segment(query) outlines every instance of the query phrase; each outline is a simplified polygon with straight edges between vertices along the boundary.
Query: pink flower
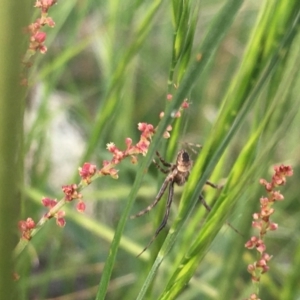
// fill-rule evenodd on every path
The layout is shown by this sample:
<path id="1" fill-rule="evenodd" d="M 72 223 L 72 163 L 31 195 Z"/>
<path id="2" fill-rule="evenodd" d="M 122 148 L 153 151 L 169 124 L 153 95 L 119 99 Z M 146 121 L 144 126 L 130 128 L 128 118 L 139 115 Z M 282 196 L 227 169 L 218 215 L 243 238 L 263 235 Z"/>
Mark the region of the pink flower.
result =
<path id="1" fill-rule="evenodd" d="M 38 43 L 42 44 L 46 39 L 46 33 L 44 32 L 38 32 L 33 36 L 32 37 L 32 41 L 36 41 Z"/>
<path id="2" fill-rule="evenodd" d="M 188 103 L 187 99 L 185 99 L 182 104 L 181 106 L 184 110 L 185 109 L 189 108 L 189 101 Z"/>
<path id="3" fill-rule="evenodd" d="M 80 198 L 83 196 L 77 192 L 78 186 L 75 184 L 70 184 L 72 185 L 68 185 L 62 186 L 62 189 L 65 195 L 65 199 L 68 201 L 72 201 L 74 199 Z"/>
<path id="4" fill-rule="evenodd" d="M 32 239 L 31 238 L 31 232 L 36 226 L 36 225 L 32 218 L 27 218 L 27 220 L 25 221 L 22 220 L 18 222 L 18 227 L 22 234 L 22 238 L 28 240 Z"/>
<path id="5" fill-rule="evenodd" d="M 167 94 L 166 100 L 167 99 L 169 101 L 171 101 L 173 97 L 173 95 L 171 94 Z"/>
<path id="6" fill-rule="evenodd" d="M 91 182 L 91 179 L 94 174 L 95 176 L 95 174 L 97 170 L 95 165 L 88 163 L 84 163 L 84 165 L 83 166 L 79 168 L 79 174 L 82 179 L 88 184 L 92 183 Z"/>
<path id="7" fill-rule="evenodd" d="M 130 138 L 126 138 L 125 140 L 126 146 L 127 144 L 127 149 L 131 149 L 130 148 L 132 144 L 132 139 Z"/>
<path id="8" fill-rule="evenodd" d="M 56 218 L 56 224 L 60 227 L 64 227 L 66 224 L 66 220 L 63 218 Z"/>
<path id="9" fill-rule="evenodd" d="M 83 213 L 85 211 L 86 207 L 85 203 L 83 201 L 79 201 L 76 206 L 77 211 Z"/>
<path id="10" fill-rule="evenodd" d="M 42 199 L 42 204 L 46 207 L 52 208 L 53 207 L 57 204 L 57 200 L 56 199 L 52 199 L 45 197 Z"/>

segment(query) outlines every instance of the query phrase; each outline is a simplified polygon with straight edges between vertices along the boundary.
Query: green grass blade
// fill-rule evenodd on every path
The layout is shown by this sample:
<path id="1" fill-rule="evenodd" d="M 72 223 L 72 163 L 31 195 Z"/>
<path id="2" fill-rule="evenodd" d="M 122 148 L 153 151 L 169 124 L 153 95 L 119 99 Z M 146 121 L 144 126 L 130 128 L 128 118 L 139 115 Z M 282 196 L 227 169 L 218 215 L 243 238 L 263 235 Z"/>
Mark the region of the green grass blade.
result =
<path id="1" fill-rule="evenodd" d="M 203 58 L 199 61 L 194 62 L 188 70 L 179 88 L 177 93 L 175 95 L 174 99 L 182 99 L 185 94 L 190 90 L 193 84 L 205 67 L 208 62 L 210 57 L 213 53 L 219 44 L 226 31 L 230 26 L 234 18 L 234 17 L 243 1 L 228 1 L 220 13 L 215 19 L 200 48 L 199 52 L 203 54 Z M 156 273 L 158 268 L 163 260 L 164 255 L 169 251 L 176 238 L 176 228 L 178 231 L 180 227 L 177 223 L 174 225 L 175 231 L 171 230 L 169 235 L 166 240 L 146 279 L 144 284 L 137 298 L 139 300 L 143 298 Z M 182 225 L 181 221 L 178 223 Z"/>

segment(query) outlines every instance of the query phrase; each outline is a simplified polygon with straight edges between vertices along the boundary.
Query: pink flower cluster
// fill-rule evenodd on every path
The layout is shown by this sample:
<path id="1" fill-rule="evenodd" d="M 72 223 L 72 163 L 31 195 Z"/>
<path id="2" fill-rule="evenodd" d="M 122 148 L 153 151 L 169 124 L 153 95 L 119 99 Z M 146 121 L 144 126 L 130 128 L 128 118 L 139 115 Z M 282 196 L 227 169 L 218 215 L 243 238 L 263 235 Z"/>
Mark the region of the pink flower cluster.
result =
<path id="1" fill-rule="evenodd" d="M 46 207 L 50 209 L 49 210 L 44 216 L 44 218 L 49 219 L 53 218 L 53 216 L 56 220 L 57 225 L 61 227 L 64 227 L 66 223 L 65 218 L 65 211 L 61 210 L 56 210 L 55 207 L 58 203 L 57 199 L 52 199 L 44 197 L 42 200 L 42 204 Z M 85 204 L 82 200 L 82 195 L 77 191 L 78 187 L 76 184 L 74 184 L 70 185 L 62 186 L 62 189 L 65 195 L 65 199 L 68 203 L 76 199 L 80 200 L 79 201 L 76 206 L 78 212 L 85 212 Z"/>
<path id="2" fill-rule="evenodd" d="M 152 137 L 155 132 L 153 125 L 145 123 L 138 123 L 138 130 L 142 132 L 140 138 L 140 139 L 136 145 L 132 145 L 132 139 L 128 138 L 125 139 L 126 149 L 121 151 L 114 143 L 107 143 L 107 150 L 113 154 L 113 158 L 109 161 L 103 161 L 103 167 L 97 172 L 101 175 L 109 175 L 116 179 L 118 178 L 118 170 L 115 169 L 114 166 L 120 163 L 124 159 L 129 156 L 131 157 L 131 161 L 133 164 L 137 163 L 137 155 L 141 153 L 144 157 L 147 152 L 151 142 Z"/>
<path id="3" fill-rule="evenodd" d="M 22 234 L 22 238 L 26 240 L 31 240 L 33 230 L 41 227 L 48 219 L 55 218 L 58 225 L 62 227 L 66 224 L 65 218 L 65 213 L 61 208 L 66 202 L 70 202 L 76 199 L 79 200 L 76 206 L 78 211 L 82 212 L 85 211 L 85 204 L 82 199 L 80 192 L 83 187 L 89 185 L 95 178 L 105 175 L 109 175 L 113 178 L 118 179 L 118 171 L 114 167 L 127 157 L 131 157 L 131 163 L 137 163 L 137 155 L 141 154 L 145 156 L 150 145 L 152 137 L 155 133 L 155 129 L 153 125 L 145 123 L 139 123 L 138 128 L 141 132 L 140 140 L 133 146 L 131 138 L 125 138 L 126 150 L 121 150 L 113 143 L 106 144 L 108 151 L 112 153 L 113 157 L 110 161 L 104 161 L 101 169 L 97 170 L 96 166 L 90 163 L 86 162 L 79 169 L 79 173 L 81 180 L 79 185 L 73 184 L 62 186 L 65 197 L 59 201 L 44 197 L 41 203 L 50 210 L 40 219 L 36 225 L 30 217 L 25 221 L 21 220 L 19 223 L 19 228 Z M 55 27 L 55 23 L 52 18 L 48 16 L 48 11 L 53 5 L 57 3 L 57 0 L 36 0 L 34 7 L 40 9 L 40 17 L 35 20 L 35 22 L 29 25 L 26 30 L 30 35 L 30 41 L 28 49 L 22 63 L 29 68 L 31 65 L 30 58 L 38 51 L 46 54 L 47 48 L 44 43 L 47 37 L 46 33 L 41 30 L 43 26 Z M 181 111 L 189 107 L 189 102 L 185 99 L 179 110 L 173 115 L 177 118 L 181 116 Z M 169 138 L 173 126 L 169 125 L 164 134 L 164 138 Z M 21 84 L 27 86 L 27 79 L 23 74 Z M 167 94 L 167 100 L 171 101 L 173 97 L 171 94 Z M 159 116 L 163 118 L 163 112 Z"/>
<path id="4" fill-rule="evenodd" d="M 56 222 L 58 226 L 63 227 L 65 226 L 66 222 L 64 218 L 65 216 L 65 212 L 61 210 L 55 211 L 57 212 L 53 212 L 50 210 L 56 206 L 58 202 L 56 199 L 52 199 L 44 197 L 42 200 L 42 203 L 44 206 L 49 208 L 49 212 L 44 215 L 45 218 L 50 219 L 53 217 L 56 219 Z"/>
<path id="5" fill-rule="evenodd" d="M 19 221 L 18 225 L 19 229 L 22 233 L 22 238 L 28 240 L 32 239 L 31 238 L 31 230 L 36 227 L 34 220 L 31 218 L 27 218 L 27 220 L 23 221 L 24 220 Z"/>
<path id="6" fill-rule="evenodd" d="M 79 170 L 79 174 L 82 179 L 87 185 L 91 183 L 91 179 L 93 175 L 94 176 L 97 170 L 96 166 L 89 163 L 84 163 L 84 165 L 77 170 Z"/>
<path id="7" fill-rule="evenodd" d="M 35 6 L 36 7 L 41 9 L 42 13 L 43 14 L 47 14 L 50 7 L 57 3 L 57 0 L 37 0 Z"/>
<path id="8" fill-rule="evenodd" d="M 112 164 L 117 164 L 126 157 L 129 156 L 134 156 L 137 154 L 141 154 L 145 156 L 147 152 L 150 145 L 151 139 L 155 132 L 153 125 L 145 123 L 139 123 L 138 126 L 138 130 L 142 132 L 140 138 L 139 142 L 135 145 L 132 145 L 132 139 L 128 138 L 126 138 L 125 142 L 127 146 L 126 150 L 122 151 L 117 148 L 114 143 L 111 143 L 107 144 L 107 150 L 113 154 L 113 158 L 111 161 Z"/>
<path id="9" fill-rule="evenodd" d="M 49 8 L 55 4 L 58 0 L 37 0 L 34 7 L 40 9 L 41 13 L 40 18 L 37 18 L 34 23 L 30 24 L 24 31 L 30 35 L 29 41 L 29 45 L 25 55 L 23 58 L 22 63 L 26 67 L 23 71 L 25 72 L 21 74 L 21 85 L 26 86 L 28 85 L 28 82 L 26 74 L 28 68 L 30 68 L 32 64 L 31 57 L 38 51 L 43 54 L 47 52 L 47 48 L 44 44 L 47 36 L 45 32 L 40 29 L 44 26 L 47 25 L 52 28 L 56 25 L 52 18 L 48 16 L 48 12 Z"/>
<path id="10" fill-rule="evenodd" d="M 65 216 L 65 211 L 61 210 L 56 210 L 55 207 L 58 203 L 57 199 L 43 198 L 42 203 L 44 206 L 49 208 L 49 212 L 44 215 L 45 218 L 49 219 L 53 217 L 56 218 L 56 222 L 58 226 L 63 227 L 65 226 L 66 222 L 64 218 Z M 80 200 L 79 201 L 76 207 L 79 212 L 83 212 L 85 209 L 85 205 L 83 201 L 82 200 L 82 196 L 78 191 L 78 186 L 75 184 L 70 184 L 72 185 L 68 185 L 62 186 L 62 189 L 65 195 L 64 199 L 66 202 L 70 202 L 76 199 Z"/>
<path id="11" fill-rule="evenodd" d="M 52 28 L 55 26 L 55 23 L 51 17 L 48 17 L 48 11 L 50 7 L 54 5 L 57 1 L 58 0 L 37 0 L 34 7 L 38 8 L 41 10 L 41 14 L 40 18 L 37 18 L 34 23 L 30 24 L 27 28 L 27 31 L 30 35 L 30 41 L 28 51 L 29 49 L 30 54 L 27 55 L 27 59 L 25 59 L 24 63 L 28 66 L 30 66 L 29 61 L 27 61 L 30 57 L 32 55 L 38 51 L 43 54 L 47 52 L 47 48 L 44 44 L 45 41 L 47 36 L 46 33 L 41 30 L 43 26 L 47 25 Z"/>
<path id="12" fill-rule="evenodd" d="M 246 248 L 251 249 L 255 248 L 258 252 L 260 257 L 257 261 L 252 264 L 248 265 L 248 271 L 252 277 L 252 281 L 257 283 L 260 282 L 261 275 L 269 270 L 268 262 L 271 260 L 272 256 L 266 252 L 266 246 L 264 242 L 264 237 L 268 231 L 276 230 L 279 226 L 275 223 L 271 222 L 270 217 L 275 211 L 273 206 L 276 201 L 280 201 L 284 199 L 283 195 L 277 190 L 275 188 L 286 183 L 286 176 L 293 176 L 293 171 L 291 166 L 279 165 L 281 166 L 275 166 L 274 169 L 275 173 L 272 177 L 272 181 L 268 182 L 264 179 L 260 179 L 260 183 L 264 186 L 268 194 L 268 197 L 260 197 L 260 212 L 254 213 L 253 218 L 252 227 L 253 227 L 259 230 L 258 236 L 252 236 L 248 242 L 245 245 Z M 250 296 L 249 300 L 259 300 L 258 295 L 254 293 Z"/>
<path id="13" fill-rule="evenodd" d="M 79 174 L 81 178 L 81 182 L 79 185 L 75 184 L 66 185 L 62 186 L 63 193 L 65 194 L 64 198 L 64 202 L 70 202 L 74 200 L 79 200 L 76 207 L 79 212 L 84 212 L 86 207 L 80 192 L 83 186 L 89 185 L 97 176 L 109 175 L 114 179 L 118 178 L 118 171 L 113 167 L 130 155 L 132 163 L 136 163 L 138 154 L 146 155 L 151 142 L 152 137 L 155 132 L 153 125 L 145 123 L 139 123 L 138 128 L 141 132 L 140 139 L 136 145 L 132 145 L 132 141 L 129 137 L 125 141 L 127 146 L 125 150 L 120 150 L 112 143 L 107 144 L 107 149 L 113 154 L 113 158 L 109 161 L 103 161 L 103 167 L 98 171 L 96 165 L 89 163 L 84 163 L 82 167 L 79 168 Z M 61 210 L 60 211 L 61 203 L 54 199 L 44 197 L 42 200 L 42 204 L 50 210 L 43 216 L 43 220 L 55 218 L 58 226 L 62 227 L 66 225 L 65 216 L 65 211 Z M 31 240 L 31 231 L 37 226 L 31 218 L 28 218 L 27 221 L 19 221 L 19 228 L 22 233 L 22 239 Z"/>

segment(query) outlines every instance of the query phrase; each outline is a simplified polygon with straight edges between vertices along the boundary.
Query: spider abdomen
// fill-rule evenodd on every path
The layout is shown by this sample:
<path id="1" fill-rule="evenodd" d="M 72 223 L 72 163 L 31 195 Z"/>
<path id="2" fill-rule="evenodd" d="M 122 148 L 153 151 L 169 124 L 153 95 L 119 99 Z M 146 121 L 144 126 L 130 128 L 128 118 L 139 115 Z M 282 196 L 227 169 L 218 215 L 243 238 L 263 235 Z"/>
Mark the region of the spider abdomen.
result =
<path id="1" fill-rule="evenodd" d="M 179 170 L 174 178 L 174 182 L 179 186 L 180 186 L 184 185 L 186 181 L 187 181 L 189 176 L 189 172 L 179 172 Z"/>

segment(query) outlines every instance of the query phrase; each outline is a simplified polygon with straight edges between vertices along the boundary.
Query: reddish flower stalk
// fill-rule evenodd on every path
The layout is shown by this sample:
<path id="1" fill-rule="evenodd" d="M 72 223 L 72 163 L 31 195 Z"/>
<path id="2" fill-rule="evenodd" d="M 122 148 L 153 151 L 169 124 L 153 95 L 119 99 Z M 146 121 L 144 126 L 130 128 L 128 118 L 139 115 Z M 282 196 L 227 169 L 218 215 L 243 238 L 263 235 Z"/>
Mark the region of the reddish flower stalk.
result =
<path id="1" fill-rule="evenodd" d="M 64 218 L 66 213 L 61 209 L 67 202 L 71 202 L 75 200 L 78 200 L 76 207 L 79 212 L 84 212 L 85 208 L 85 204 L 83 201 L 83 197 L 80 192 L 83 188 L 92 183 L 96 179 L 102 176 L 110 175 L 114 179 L 118 179 L 118 172 L 114 167 L 127 157 L 131 156 L 132 163 L 136 163 L 138 154 L 146 155 L 152 137 L 155 132 L 153 125 L 145 123 L 139 123 L 138 128 L 142 133 L 139 141 L 136 145 L 132 145 L 132 141 L 129 137 L 125 141 L 127 147 L 124 151 L 120 150 L 112 143 L 107 144 L 107 148 L 113 155 L 112 161 L 104 161 L 102 168 L 98 170 L 95 165 L 88 163 L 84 163 L 82 167 L 79 168 L 79 174 L 81 178 L 81 182 L 78 184 L 71 184 L 62 186 L 63 193 L 65 194 L 64 198 L 59 201 L 45 197 L 42 200 L 42 204 L 50 210 L 40 219 L 40 220 L 36 225 L 30 217 L 25 221 L 19 221 L 19 228 L 22 235 L 21 239 L 29 241 L 32 237 L 45 222 L 51 218 L 55 218 L 57 225 L 61 227 L 65 226 L 66 222 Z"/>
<path id="2" fill-rule="evenodd" d="M 79 173 L 81 180 L 79 184 L 62 185 L 62 189 L 65 196 L 59 201 L 44 197 L 41 203 L 50 210 L 46 212 L 36 225 L 30 217 L 25 221 L 19 221 L 19 228 L 21 232 L 21 239 L 14 252 L 16 257 L 25 247 L 28 242 L 39 230 L 45 222 L 54 217 L 58 226 L 62 227 L 66 225 L 65 216 L 65 212 L 61 209 L 67 202 L 71 202 L 75 200 L 78 200 L 76 207 L 79 212 L 85 212 L 85 204 L 82 195 L 80 191 L 85 187 L 92 183 L 97 178 L 108 175 L 115 179 L 118 179 L 118 171 L 114 167 L 127 157 L 131 157 L 131 161 L 134 165 L 138 160 L 137 155 L 141 154 L 145 156 L 150 145 L 152 137 L 155 133 L 155 129 L 153 125 L 145 123 L 139 123 L 138 128 L 141 132 L 140 140 L 134 146 L 132 143 L 132 139 L 128 138 L 125 139 L 126 149 L 121 151 L 114 143 L 107 144 L 108 151 L 112 153 L 113 157 L 110 161 L 103 161 L 103 166 L 98 171 L 96 166 L 90 163 L 84 163 L 82 167 L 79 168 Z M 182 107 L 182 109 L 189 106 L 185 103 Z M 171 130 L 170 125 L 166 132 Z"/>
<path id="3" fill-rule="evenodd" d="M 248 242 L 245 245 L 246 248 L 251 249 L 256 249 L 260 258 L 252 264 L 248 265 L 248 271 L 252 277 L 252 282 L 257 286 L 257 292 L 250 295 L 250 297 L 246 300 L 260 300 L 258 296 L 259 288 L 259 284 L 262 274 L 267 272 L 269 269 L 268 263 L 271 259 L 273 257 L 266 252 L 266 246 L 264 240 L 266 235 L 268 231 L 273 231 L 278 229 L 278 225 L 270 220 L 270 216 L 276 211 L 273 206 L 276 201 L 280 201 L 284 199 L 283 195 L 277 190 L 275 188 L 286 183 L 286 176 L 293 176 L 293 171 L 291 166 L 280 165 L 273 168 L 275 172 L 270 183 L 264 179 L 260 179 L 260 184 L 264 186 L 269 196 L 260 198 L 260 212 L 253 214 L 253 218 L 252 227 L 256 228 L 259 232 L 257 236 L 252 236 Z"/>
<path id="4" fill-rule="evenodd" d="M 57 3 L 57 0 L 37 0 L 34 7 L 40 9 L 40 16 L 33 23 L 28 26 L 25 30 L 30 36 L 29 41 L 29 45 L 26 53 L 22 61 L 25 67 L 30 68 L 32 64 L 31 60 L 30 60 L 33 55 L 37 52 L 44 54 L 47 52 L 47 48 L 44 43 L 45 43 L 47 37 L 46 33 L 41 29 L 46 25 L 52 28 L 56 25 L 52 18 L 48 16 L 48 11 L 50 7 Z M 22 84 L 27 86 L 27 79 L 23 74 Z"/>

